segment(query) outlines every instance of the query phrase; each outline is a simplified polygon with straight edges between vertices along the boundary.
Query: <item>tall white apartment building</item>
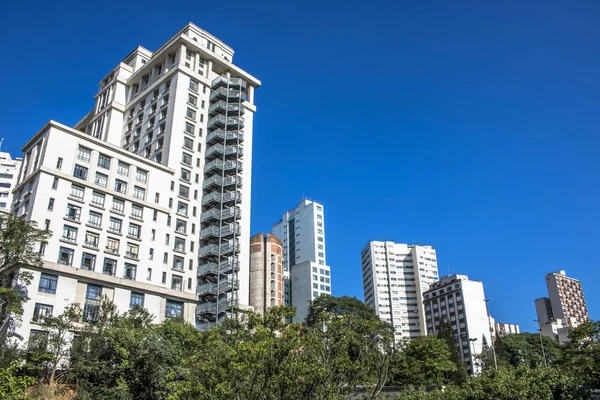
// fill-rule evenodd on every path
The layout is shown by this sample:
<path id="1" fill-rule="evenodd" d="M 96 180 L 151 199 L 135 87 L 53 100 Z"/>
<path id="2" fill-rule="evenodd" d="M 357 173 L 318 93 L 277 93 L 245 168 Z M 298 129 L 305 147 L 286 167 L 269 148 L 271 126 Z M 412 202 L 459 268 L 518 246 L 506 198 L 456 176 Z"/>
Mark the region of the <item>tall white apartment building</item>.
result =
<path id="1" fill-rule="evenodd" d="M 83 303 L 85 319 L 95 319 L 101 298 L 109 297 L 122 312 L 137 304 L 146 308 L 159 322 L 169 317 L 179 317 L 203 329 L 219 321 L 236 308 L 249 304 L 250 195 L 254 90 L 261 82 L 232 63 L 233 50 L 209 33 L 190 23 L 154 52 L 138 47 L 101 80 L 94 109 L 72 128 L 50 121 L 23 146 L 24 157 L 12 209 L 14 214 L 38 221 L 40 225 L 53 231 L 53 237 L 41 248 L 45 264 L 40 268 L 24 268 L 33 273 L 20 333 L 26 338 L 41 327 L 35 322 L 48 313 L 58 314 L 71 302 Z"/>
<path id="2" fill-rule="evenodd" d="M 330 268 L 326 263 L 324 212 L 323 205 L 304 198 L 297 207 L 284 213 L 282 219 L 275 223 L 272 228 L 273 234 L 282 240 L 284 252 L 283 264 L 284 270 L 284 296 L 285 304 L 296 307 L 296 315 L 292 321 L 301 321 L 305 319 L 310 302 L 322 294 L 331 294 L 331 273 Z"/>
<path id="3" fill-rule="evenodd" d="M 476 363 L 476 355 L 481 353 L 485 341 L 488 346 L 492 345 L 491 333 L 493 329 L 488 313 L 484 291 L 482 282 L 469 280 L 467 276 L 455 274 L 443 277 L 438 281 L 432 284 L 429 290 L 423 293 L 428 334 L 438 334 L 442 323 L 450 324 L 461 359 L 465 364 L 469 373 L 476 374 L 480 372 L 480 368 Z"/>
<path id="4" fill-rule="evenodd" d="M 16 185 L 19 171 L 22 160 L 21 158 L 13 159 L 9 153 L 5 152 L 0 152 L 0 211 L 10 212 L 13 196 L 12 191 Z"/>
<path id="5" fill-rule="evenodd" d="M 395 331 L 395 337 L 396 341 L 415 338 L 426 334 L 425 319 L 422 294 L 438 277 L 438 272 L 436 251 L 430 246 L 401 244 L 392 242 L 370 241 L 363 250 L 361 255 L 365 303 L 373 308 L 382 320 L 393 324 Z"/>

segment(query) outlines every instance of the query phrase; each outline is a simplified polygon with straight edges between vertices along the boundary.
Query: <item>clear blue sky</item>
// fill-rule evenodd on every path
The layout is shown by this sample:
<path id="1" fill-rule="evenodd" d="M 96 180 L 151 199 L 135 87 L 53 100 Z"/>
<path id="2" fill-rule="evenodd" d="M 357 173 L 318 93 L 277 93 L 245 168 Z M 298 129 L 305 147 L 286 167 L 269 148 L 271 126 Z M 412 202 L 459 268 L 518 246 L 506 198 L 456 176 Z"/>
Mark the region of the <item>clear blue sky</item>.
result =
<path id="1" fill-rule="evenodd" d="M 429 244 L 437 249 L 441 275 L 450 270 L 483 281 L 493 315 L 500 321 L 519 323 L 526 330 L 534 329 L 534 299 L 546 294 L 544 274 L 561 268 L 582 281 L 592 318 L 600 318 L 599 264 L 600 176 L 600 4 L 596 1 L 388 1 L 266 1 L 262 2 L 156 1 L 51 2 L 35 0 L 27 2 L 4 2 L 0 10 L 1 57 L 0 136 L 5 137 L 4 148 L 14 152 L 49 119 L 72 125 L 91 109 L 99 80 L 138 44 L 154 50 L 190 20 L 212 33 L 237 50 L 234 62 L 264 82 L 256 94 L 258 110 L 255 122 L 252 232 L 268 230 L 284 210 L 294 207 L 303 194 L 325 204 L 328 262 L 332 267 L 334 295 L 362 295 L 360 251 L 369 239 Z"/>

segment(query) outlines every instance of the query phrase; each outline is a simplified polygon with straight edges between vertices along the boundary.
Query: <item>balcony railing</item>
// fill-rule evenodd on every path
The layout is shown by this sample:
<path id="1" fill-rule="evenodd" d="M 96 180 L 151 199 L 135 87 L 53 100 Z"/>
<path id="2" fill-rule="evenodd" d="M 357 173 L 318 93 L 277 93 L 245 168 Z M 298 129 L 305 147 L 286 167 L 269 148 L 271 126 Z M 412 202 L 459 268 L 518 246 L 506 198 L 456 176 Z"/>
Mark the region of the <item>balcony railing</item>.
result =
<path id="1" fill-rule="evenodd" d="M 237 103 L 228 103 L 220 99 L 218 102 L 212 104 L 209 108 L 209 114 L 211 117 L 217 114 L 226 114 L 229 116 L 235 116 L 239 115 L 244 114 L 244 107 L 242 107 Z"/>
<path id="2" fill-rule="evenodd" d="M 239 176 L 228 176 L 222 177 L 218 175 L 215 175 L 203 181 L 203 189 L 207 189 L 211 187 L 217 186 L 228 187 L 237 185 L 238 187 L 242 187 L 242 178 Z"/>
<path id="3" fill-rule="evenodd" d="M 228 224 L 222 227 L 217 226 L 213 226 L 201 229 L 200 236 L 201 240 L 205 238 L 210 237 L 222 238 L 230 236 L 234 234 L 239 234 L 239 226 L 234 228 L 234 224 Z"/>
<path id="4" fill-rule="evenodd" d="M 243 156 L 243 150 L 241 146 L 233 145 L 224 146 L 221 144 L 216 144 L 207 148 L 205 156 L 208 158 L 215 156 L 222 157 L 224 153 L 226 156 L 230 155 L 234 155 Z"/>
<path id="5" fill-rule="evenodd" d="M 237 290 L 239 287 L 239 283 L 230 281 L 222 281 L 219 283 L 205 283 L 197 285 L 197 293 L 199 296 L 210 295 L 215 295 L 229 292 L 233 290 Z"/>
<path id="6" fill-rule="evenodd" d="M 235 251 L 236 253 L 239 252 L 239 244 L 231 244 L 227 243 L 220 246 L 216 244 L 211 244 L 201 247 L 199 253 L 200 257 L 211 256 L 226 256 L 230 255 Z"/>
<path id="7" fill-rule="evenodd" d="M 243 79 L 239 78 L 230 78 L 228 81 L 226 77 L 220 76 L 213 80 L 211 84 L 211 88 L 214 89 L 221 87 L 226 87 L 229 85 L 230 88 L 240 88 L 245 89 L 246 87 L 246 83 Z"/>
<path id="8" fill-rule="evenodd" d="M 209 210 L 203 212 L 201 216 L 201 221 L 204 222 L 210 220 L 224 220 L 232 218 L 239 215 L 240 209 L 236 207 L 227 208 L 222 210 L 222 211 L 218 208 L 212 208 Z"/>
<path id="9" fill-rule="evenodd" d="M 196 315 L 211 314 L 218 314 L 226 311 L 230 309 L 231 307 L 235 308 L 239 305 L 237 299 L 224 299 L 217 302 L 207 302 L 199 304 L 196 308 Z"/>
<path id="10" fill-rule="evenodd" d="M 212 131 L 207 134 L 207 145 L 210 145 L 216 142 L 221 142 L 225 140 L 229 143 L 236 143 L 239 139 L 239 142 L 243 142 L 244 138 L 244 133 L 236 130 L 231 130 L 226 131 L 222 129 L 217 129 Z"/>
<path id="11" fill-rule="evenodd" d="M 212 91 L 209 98 L 212 103 L 215 99 L 224 100 L 229 99 L 237 101 L 245 101 L 247 97 L 245 93 L 239 90 L 232 89 L 228 90 L 224 87 L 220 87 Z"/>
<path id="12" fill-rule="evenodd" d="M 225 275 L 235 272 L 239 272 L 239 262 L 227 261 L 219 263 L 213 262 L 202 264 L 198 267 L 198 277 L 203 277 L 209 275 L 216 275 L 220 274 Z"/>
<path id="13" fill-rule="evenodd" d="M 220 191 L 215 191 L 210 193 L 203 196 L 202 201 L 202 205 L 207 205 L 212 203 L 219 204 L 219 203 L 228 204 L 233 202 L 240 203 L 241 201 L 241 195 L 240 191 L 236 191 L 226 192 L 221 195 Z"/>
<path id="14" fill-rule="evenodd" d="M 241 172 L 243 168 L 243 163 L 238 161 L 228 160 L 224 161 L 220 159 L 216 159 L 205 164 L 204 172 L 207 173 L 213 171 L 223 171 L 221 170 L 230 171 L 236 170 Z"/>
<path id="15" fill-rule="evenodd" d="M 222 128 L 226 126 L 238 127 L 244 127 L 244 117 L 226 117 L 223 115 L 216 115 L 208 120 L 207 127 L 209 130 L 214 127 Z"/>

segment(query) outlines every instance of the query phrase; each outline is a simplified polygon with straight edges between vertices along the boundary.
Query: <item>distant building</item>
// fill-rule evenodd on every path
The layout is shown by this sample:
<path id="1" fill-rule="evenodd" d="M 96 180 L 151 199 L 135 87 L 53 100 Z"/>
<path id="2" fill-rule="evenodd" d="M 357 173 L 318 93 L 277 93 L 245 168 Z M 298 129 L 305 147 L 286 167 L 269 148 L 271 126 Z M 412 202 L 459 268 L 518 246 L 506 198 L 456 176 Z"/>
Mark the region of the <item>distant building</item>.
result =
<path id="1" fill-rule="evenodd" d="M 6 152 L 0 152 L 0 210 L 10 212 L 13 196 L 12 192 L 17 182 L 20 167 L 22 162 L 21 158 L 12 159 L 11 155 Z"/>
<path id="2" fill-rule="evenodd" d="M 500 322 L 496 322 L 494 326 L 496 334 L 499 336 L 503 336 L 509 334 L 516 334 L 520 333 L 520 330 L 519 325 L 513 324 L 504 323 Z"/>
<path id="3" fill-rule="evenodd" d="M 310 302 L 322 294 L 331 294 L 331 279 L 330 268 L 326 263 L 325 229 L 324 222 L 324 210 L 323 205 L 304 198 L 297 207 L 284 213 L 282 219 L 275 223 L 272 228 L 273 234 L 282 240 L 284 252 L 283 264 L 284 274 L 284 304 L 296 307 L 297 311 L 292 321 L 303 321 Z"/>
<path id="4" fill-rule="evenodd" d="M 456 274 L 443 277 L 438 281 L 431 285 L 430 289 L 423 293 L 428 334 L 436 334 L 440 331 L 441 323 L 449 323 L 451 327 L 461 359 L 465 364 L 470 374 L 478 374 L 480 369 L 475 363 L 476 355 L 480 354 L 484 345 L 490 346 L 492 342 L 490 325 L 482 282 L 471 280 L 465 275 Z"/>
<path id="5" fill-rule="evenodd" d="M 396 342 L 405 339 L 413 339 L 426 334 L 422 292 L 438 279 L 437 259 L 435 250 L 430 246 L 410 245 L 391 242 L 371 241 L 365 247 L 361 254 L 364 294 L 365 303 L 375 309 L 376 313 L 383 321 L 393 324 Z"/>
<path id="6" fill-rule="evenodd" d="M 283 247 L 281 241 L 275 236 L 269 233 L 266 234 L 260 233 L 250 237 L 250 304 L 256 312 L 263 314 L 268 307 L 278 306 L 283 304 Z"/>
<path id="7" fill-rule="evenodd" d="M 541 334 L 559 341 L 561 343 L 568 341 L 568 335 L 570 330 L 589 320 L 589 316 L 583 293 L 581 283 L 576 279 L 567 277 L 564 269 L 556 272 L 547 274 L 545 278 L 549 297 L 543 297 L 535 300 L 536 311 L 538 318 L 539 327 Z"/>

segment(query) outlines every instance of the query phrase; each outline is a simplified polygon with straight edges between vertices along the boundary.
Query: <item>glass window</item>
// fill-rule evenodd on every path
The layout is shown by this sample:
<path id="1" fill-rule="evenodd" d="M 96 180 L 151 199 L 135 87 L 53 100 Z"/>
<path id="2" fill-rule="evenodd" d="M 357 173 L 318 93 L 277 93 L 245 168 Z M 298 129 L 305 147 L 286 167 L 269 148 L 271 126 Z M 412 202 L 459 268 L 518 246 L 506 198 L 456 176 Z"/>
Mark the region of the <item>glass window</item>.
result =
<path id="1" fill-rule="evenodd" d="M 196 118 L 196 111 L 190 108 L 187 108 L 186 113 L 186 117 L 191 118 L 189 119 L 195 120 Z"/>
<path id="2" fill-rule="evenodd" d="M 194 134 L 195 126 L 192 124 L 188 122 L 186 122 L 185 125 L 185 132 L 193 135 Z"/>
<path id="3" fill-rule="evenodd" d="M 184 137 L 184 140 L 183 147 L 191 151 L 193 151 L 193 140 L 187 137 Z"/>
<path id="4" fill-rule="evenodd" d="M 180 178 L 185 181 L 188 182 L 190 182 L 191 174 L 192 173 L 188 170 L 182 168 L 180 172 Z"/>
<path id="5" fill-rule="evenodd" d="M 170 300 L 167 300 L 166 303 L 165 316 L 169 318 L 182 318 L 183 316 L 183 303 Z"/>
<path id="6" fill-rule="evenodd" d="M 81 200 L 82 201 L 84 197 L 85 188 L 81 186 L 73 184 L 72 184 L 71 188 L 70 197 L 71 197 L 77 200 Z"/>
<path id="7" fill-rule="evenodd" d="M 124 213 L 124 209 L 125 203 L 123 200 L 113 198 L 113 201 L 112 210 L 120 213 Z"/>
<path id="8" fill-rule="evenodd" d="M 120 161 L 118 162 L 117 173 L 120 175 L 125 176 L 129 176 L 129 165 Z"/>
<path id="9" fill-rule="evenodd" d="M 191 166 L 192 162 L 192 157 L 190 154 L 183 152 L 182 155 L 182 163 L 186 164 Z"/>
<path id="10" fill-rule="evenodd" d="M 126 256 L 131 258 L 138 259 L 139 253 L 139 245 L 132 243 L 127 242 Z"/>
<path id="11" fill-rule="evenodd" d="M 189 198 L 189 187 L 188 187 L 184 185 L 179 185 L 179 196 L 186 198 Z"/>
<path id="12" fill-rule="evenodd" d="M 80 219 L 81 211 L 81 207 L 73 205 L 74 204 L 67 204 L 66 218 L 73 221 L 79 221 Z"/>
<path id="13" fill-rule="evenodd" d="M 188 94 L 188 103 L 193 104 L 191 105 L 197 106 L 197 97 L 190 94 Z"/>
<path id="14" fill-rule="evenodd" d="M 135 280 L 137 268 L 135 264 L 125 263 L 124 268 L 124 278 L 126 279 Z"/>
<path id="15" fill-rule="evenodd" d="M 96 285 L 88 284 L 86 291 L 83 313 L 83 320 L 89 322 L 98 320 L 102 297 L 102 287 Z"/>
<path id="16" fill-rule="evenodd" d="M 119 250 L 120 242 L 118 239 L 110 238 L 111 237 L 107 238 L 107 242 L 106 251 L 110 253 L 117 254 L 118 254 Z"/>
<path id="17" fill-rule="evenodd" d="M 82 269 L 92 271 L 94 270 L 96 261 L 96 255 L 84 252 L 82 255 L 81 266 Z"/>
<path id="18" fill-rule="evenodd" d="M 138 186 L 134 186 L 133 197 L 140 200 L 144 200 L 145 198 L 145 189 Z"/>
<path id="19" fill-rule="evenodd" d="M 120 193 L 125 194 L 126 194 L 127 190 L 127 182 L 117 179 L 115 181 L 115 186 L 114 190 Z"/>
<path id="20" fill-rule="evenodd" d="M 77 228 L 66 225 L 64 225 L 63 228 L 63 234 L 62 239 L 65 240 L 72 242 L 75 242 L 77 238 Z"/>
<path id="21" fill-rule="evenodd" d="M 102 214 L 94 211 L 90 211 L 89 213 L 89 217 L 88 224 L 91 225 L 95 227 L 101 227 L 102 219 Z"/>
<path id="22" fill-rule="evenodd" d="M 58 280 L 58 276 L 42 273 L 41 276 L 38 289 L 39 292 L 54 294 L 56 293 L 57 282 Z"/>
<path id="23" fill-rule="evenodd" d="M 187 204 L 182 202 L 178 202 L 177 210 L 177 214 L 184 216 L 187 216 L 188 214 L 188 206 Z"/>
<path id="24" fill-rule="evenodd" d="M 98 248 L 99 242 L 99 234 L 93 232 L 87 231 L 86 234 L 85 238 L 85 242 L 84 244 L 91 247 Z"/>
<path id="25" fill-rule="evenodd" d="M 171 289 L 181 291 L 183 287 L 183 278 L 180 276 L 174 275 L 173 274 L 172 279 Z"/>
<path id="26" fill-rule="evenodd" d="M 143 215 L 143 207 L 135 204 L 132 204 L 131 213 L 131 217 L 134 218 L 138 219 L 142 219 Z"/>
<path id="27" fill-rule="evenodd" d="M 34 312 L 32 320 L 37 323 L 43 323 L 44 318 L 52 315 L 53 310 L 53 306 L 51 305 L 36 303 L 34 308 Z"/>
<path id="28" fill-rule="evenodd" d="M 95 191 L 92 193 L 92 197 L 91 204 L 101 207 L 104 207 L 105 199 L 105 195 L 101 193 Z"/>
<path id="29" fill-rule="evenodd" d="M 117 265 L 117 261 L 112 259 L 106 258 L 104 261 L 103 269 L 103 273 L 109 275 L 114 275 L 116 270 Z"/>
<path id="30" fill-rule="evenodd" d="M 190 89 L 195 92 L 198 92 L 198 88 L 199 86 L 198 82 L 194 81 L 195 80 L 190 80 L 190 82 L 189 89 Z"/>
<path id="31" fill-rule="evenodd" d="M 60 247 L 59 252 L 58 263 L 61 264 L 68 265 L 72 265 L 74 250 L 72 249 L 67 248 L 63 247 Z"/>
<path id="32" fill-rule="evenodd" d="M 116 233 L 121 233 L 122 224 L 122 220 L 114 217 L 110 217 L 109 222 L 109 226 L 108 230 L 111 232 Z"/>
<path id="33" fill-rule="evenodd" d="M 48 335 L 50 334 L 46 331 L 32 329 L 30 332 L 29 341 L 27 346 L 28 350 L 33 350 L 33 349 L 37 350 L 46 351 L 47 349 Z"/>
<path id="34" fill-rule="evenodd" d="M 88 168 L 82 166 L 77 164 L 75 164 L 75 166 L 73 174 L 74 177 L 84 180 L 87 180 L 88 172 Z"/>
<path id="35" fill-rule="evenodd" d="M 179 233 L 186 234 L 187 230 L 187 222 L 183 220 L 177 219 L 176 222 L 176 231 Z"/>
<path id="36" fill-rule="evenodd" d="M 139 239 L 141 235 L 141 225 L 130 223 L 129 225 L 128 232 L 128 236 Z"/>
<path id="37" fill-rule="evenodd" d="M 173 261 L 173 268 L 179 271 L 183 271 L 184 259 L 183 257 L 178 256 L 174 256 Z"/>
<path id="38" fill-rule="evenodd" d="M 101 154 L 100 154 L 98 158 L 98 162 L 97 165 L 102 168 L 106 169 L 110 169 L 111 159 L 111 158 L 105 155 Z"/>
<path id="39" fill-rule="evenodd" d="M 131 292 L 130 303 L 130 309 L 135 307 L 136 306 L 143 308 L 144 296 L 144 294 L 140 293 Z"/>
<path id="40" fill-rule="evenodd" d="M 98 186 L 106 187 L 108 182 L 108 175 L 98 172 L 96 172 L 95 177 L 95 184 L 100 185 Z"/>
<path id="41" fill-rule="evenodd" d="M 145 184 L 147 182 L 147 178 L 148 174 L 147 171 L 137 168 L 136 171 L 136 179 L 137 181 Z"/>
<path id="42" fill-rule="evenodd" d="M 90 162 L 91 156 L 91 150 L 81 146 L 78 147 L 77 155 L 77 159 L 86 162 Z"/>
<path id="43" fill-rule="evenodd" d="M 48 210 L 52 211 L 54 206 L 55 199 L 54 198 L 50 198 L 48 204 Z"/>
<path id="44" fill-rule="evenodd" d="M 181 251 L 185 251 L 185 240 L 181 238 L 177 237 L 175 237 L 174 246 L 175 250 Z"/>

